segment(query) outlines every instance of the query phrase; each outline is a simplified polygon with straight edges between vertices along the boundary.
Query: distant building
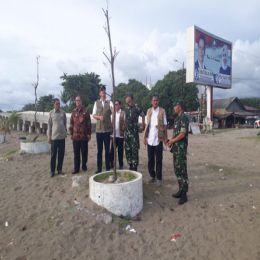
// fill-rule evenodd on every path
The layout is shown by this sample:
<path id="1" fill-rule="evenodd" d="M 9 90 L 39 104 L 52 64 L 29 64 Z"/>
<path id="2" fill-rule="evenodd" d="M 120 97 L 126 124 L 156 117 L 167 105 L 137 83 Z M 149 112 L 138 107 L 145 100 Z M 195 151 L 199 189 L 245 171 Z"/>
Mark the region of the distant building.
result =
<path id="1" fill-rule="evenodd" d="M 226 128 L 237 127 L 246 123 L 251 122 L 252 122 L 260 116 L 260 109 L 255 108 L 243 105 L 239 98 L 235 97 L 231 97 L 233 98 L 223 99 L 219 99 L 213 100 L 213 113 L 214 127 L 217 128 Z"/>

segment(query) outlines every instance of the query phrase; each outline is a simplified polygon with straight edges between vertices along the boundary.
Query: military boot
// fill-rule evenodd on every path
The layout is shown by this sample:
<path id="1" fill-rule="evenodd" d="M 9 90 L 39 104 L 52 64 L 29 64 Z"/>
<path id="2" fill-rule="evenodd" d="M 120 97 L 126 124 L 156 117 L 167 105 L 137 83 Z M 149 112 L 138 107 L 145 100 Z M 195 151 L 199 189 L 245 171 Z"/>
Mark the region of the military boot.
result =
<path id="1" fill-rule="evenodd" d="M 179 200 L 178 204 L 181 205 L 187 202 L 188 201 L 187 196 L 187 192 L 183 192 L 185 191 L 181 192 L 180 200 Z"/>
<path id="2" fill-rule="evenodd" d="M 172 197 L 176 198 L 180 198 L 181 196 L 181 183 L 182 182 L 178 181 L 179 189 L 177 193 L 173 193 L 172 196 Z"/>
<path id="3" fill-rule="evenodd" d="M 172 197 L 177 198 L 181 198 L 181 193 L 182 193 L 180 189 L 177 193 L 173 193 L 172 196 Z"/>

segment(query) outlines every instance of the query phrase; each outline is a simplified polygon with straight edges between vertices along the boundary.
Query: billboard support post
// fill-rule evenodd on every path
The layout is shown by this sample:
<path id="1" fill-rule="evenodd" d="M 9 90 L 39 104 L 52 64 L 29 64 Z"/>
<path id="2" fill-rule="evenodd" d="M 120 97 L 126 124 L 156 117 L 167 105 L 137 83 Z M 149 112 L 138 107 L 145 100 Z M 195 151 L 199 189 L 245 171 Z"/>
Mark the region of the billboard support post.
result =
<path id="1" fill-rule="evenodd" d="M 207 94 L 206 92 L 207 96 L 207 119 L 211 121 L 212 123 L 213 119 L 213 87 L 211 86 L 207 86 Z"/>
<path id="2" fill-rule="evenodd" d="M 184 68 L 184 60 L 182 63 L 182 100 L 184 100 L 184 71 L 185 73 Z"/>

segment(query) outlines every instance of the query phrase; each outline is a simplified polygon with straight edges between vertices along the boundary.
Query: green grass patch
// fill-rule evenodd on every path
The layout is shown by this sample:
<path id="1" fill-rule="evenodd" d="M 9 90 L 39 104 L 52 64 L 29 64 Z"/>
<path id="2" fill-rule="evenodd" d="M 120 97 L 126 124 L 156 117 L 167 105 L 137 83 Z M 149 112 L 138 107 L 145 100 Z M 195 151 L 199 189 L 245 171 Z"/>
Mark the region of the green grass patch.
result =
<path id="1" fill-rule="evenodd" d="M 125 229 L 124 228 L 128 225 L 132 223 L 132 222 L 130 218 L 122 218 L 121 220 L 120 218 L 119 224 L 119 228 Z"/>
<path id="2" fill-rule="evenodd" d="M 47 142 L 47 139 L 43 139 L 41 140 L 37 140 L 33 142 L 32 140 L 21 140 L 21 142 L 26 143 L 36 143 L 43 142 Z"/>
<path id="3" fill-rule="evenodd" d="M 212 130 L 214 131 L 214 134 L 227 133 L 227 132 L 236 131 L 240 129 L 232 128 L 224 128 L 222 129 L 216 129 Z"/>
<path id="4" fill-rule="evenodd" d="M 94 177 L 94 180 L 98 182 L 101 182 L 109 178 L 109 176 L 112 176 L 114 174 L 111 172 L 107 172 L 109 173 L 99 174 L 98 176 Z"/>
<path id="5" fill-rule="evenodd" d="M 225 176 L 230 175 L 232 175 L 238 173 L 238 170 L 234 168 L 223 166 L 211 164 L 207 166 L 208 169 L 213 172 L 223 173 Z M 221 171 L 219 170 L 222 169 Z"/>
<path id="6" fill-rule="evenodd" d="M 18 150 L 12 150 L 7 152 L 2 156 L 5 158 L 9 158 L 10 156 L 15 154 Z"/>
<path id="7" fill-rule="evenodd" d="M 119 176 L 122 177 L 124 177 L 129 181 L 136 179 L 136 177 L 133 173 L 129 172 L 120 173 L 119 171 Z"/>
<path id="8" fill-rule="evenodd" d="M 131 181 L 137 178 L 136 177 L 132 172 L 122 172 L 118 171 L 117 173 L 117 177 L 120 178 L 121 178 L 126 182 Z M 95 177 L 94 178 L 95 181 L 99 182 L 103 182 L 107 181 L 109 177 L 113 175 L 113 172 L 105 172 L 107 173 L 100 174 Z"/>
<path id="9" fill-rule="evenodd" d="M 260 135 L 256 135 L 258 136 L 250 136 L 244 137 L 240 137 L 240 139 L 245 140 L 250 140 L 260 142 Z"/>

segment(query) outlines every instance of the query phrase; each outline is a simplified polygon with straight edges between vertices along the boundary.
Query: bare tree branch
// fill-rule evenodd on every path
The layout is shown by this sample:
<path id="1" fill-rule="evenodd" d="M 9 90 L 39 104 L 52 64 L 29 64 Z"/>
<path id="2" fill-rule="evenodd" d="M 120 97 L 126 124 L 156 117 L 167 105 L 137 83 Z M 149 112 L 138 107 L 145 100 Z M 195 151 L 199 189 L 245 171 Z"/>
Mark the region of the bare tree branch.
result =
<path id="1" fill-rule="evenodd" d="M 115 48 L 113 52 L 112 47 L 112 42 L 110 29 L 110 25 L 109 21 L 110 21 L 108 10 L 108 0 L 107 2 L 107 8 L 106 10 L 102 9 L 105 17 L 106 18 L 106 22 L 105 31 L 108 37 L 109 46 L 109 50 L 110 58 L 103 50 L 103 53 L 106 58 L 110 64 L 111 74 L 112 79 L 113 95 L 113 103 L 115 103 L 116 91 L 115 84 L 114 67 L 114 63 L 115 59 L 118 54 L 118 53 Z M 114 128 L 113 134 L 114 154 L 114 170 L 113 168 L 114 176 L 114 182 L 117 178 L 116 165 L 117 156 L 116 151 L 116 147 L 115 124 L 115 107 L 114 105 L 113 122 L 113 130 Z"/>
<path id="2" fill-rule="evenodd" d="M 103 54 L 107 59 L 110 64 L 111 64 L 111 60 L 110 59 L 104 51 Z"/>
<path id="3" fill-rule="evenodd" d="M 38 56 L 36 57 L 37 71 L 37 78 L 36 83 L 33 84 L 34 88 L 35 102 L 35 108 L 34 121 L 34 125 L 36 131 L 37 119 L 38 106 L 37 103 L 38 102 L 37 95 L 37 90 L 39 83 L 39 60 L 40 56 Z M 39 135 L 38 135 L 33 139 L 33 143 L 37 139 Z"/>

